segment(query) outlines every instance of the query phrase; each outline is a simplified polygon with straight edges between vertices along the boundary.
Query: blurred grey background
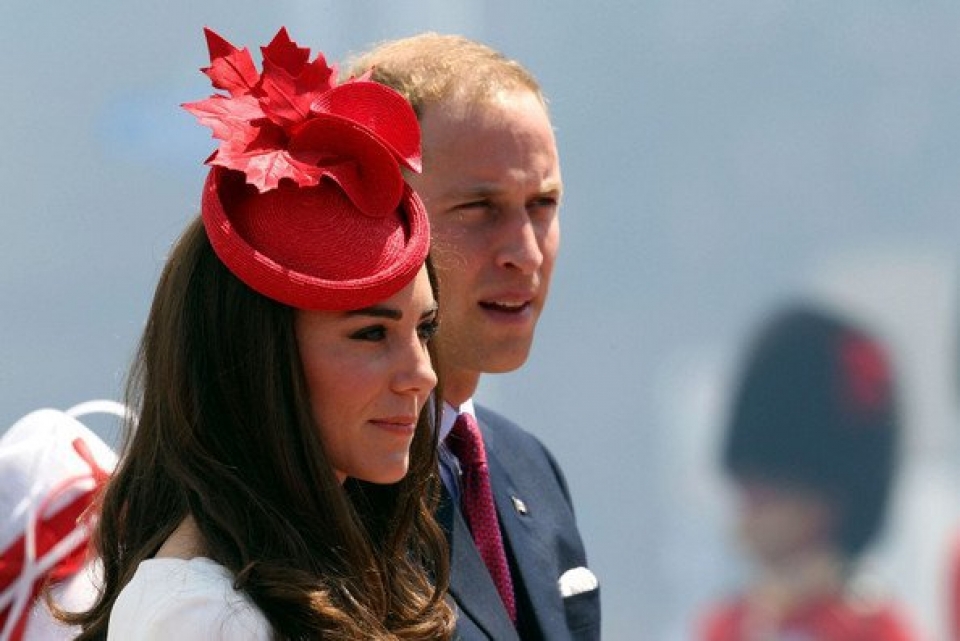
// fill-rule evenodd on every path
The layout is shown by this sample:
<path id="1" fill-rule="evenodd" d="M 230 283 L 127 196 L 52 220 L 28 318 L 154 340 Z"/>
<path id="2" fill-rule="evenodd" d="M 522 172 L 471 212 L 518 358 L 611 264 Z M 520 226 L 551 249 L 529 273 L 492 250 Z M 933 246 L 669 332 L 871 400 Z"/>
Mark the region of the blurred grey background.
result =
<path id="1" fill-rule="evenodd" d="M 744 569 L 731 532 L 731 498 L 716 465 L 716 446 L 744 339 L 773 307 L 797 295 L 822 300 L 860 317 L 893 347 L 908 429 L 896 499 L 885 536 L 872 554 L 873 573 L 931 638 L 945 638 L 945 568 L 951 540 L 960 533 L 960 429 L 957 419 L 957 269 L 960 184 L 960 3 L 946 0 L 881 1 L 677 0 L 608 3 L 487 0 L 272 1 L 227 0 L 52 3 L 0 0 L 0 212 L 0 432 L 30 410 L 118 396 L 167 248 L 197 208 L 210 135 L 177 105 L 209 95 L 202 27 L 210 26 L 241 47 L 266 44 L 281 24 L 302 44 L 320 48 L 335 61 L 378 40 L 430 29 L 468 34 L 519 58 L 539 76 L 549 96 L 561 147 L 566 188 L 562 248 L 550 304 L 531 361 L 521 373 L 487 379 L 481 397 L 536 432 L 551 448 L 566 469 L 593 567 L 602 580 L 605 639 L 688 640 L 704 607 L 735 587 Z M 97 431 L 114 441 L 115 426 L 94 421 Z"/>

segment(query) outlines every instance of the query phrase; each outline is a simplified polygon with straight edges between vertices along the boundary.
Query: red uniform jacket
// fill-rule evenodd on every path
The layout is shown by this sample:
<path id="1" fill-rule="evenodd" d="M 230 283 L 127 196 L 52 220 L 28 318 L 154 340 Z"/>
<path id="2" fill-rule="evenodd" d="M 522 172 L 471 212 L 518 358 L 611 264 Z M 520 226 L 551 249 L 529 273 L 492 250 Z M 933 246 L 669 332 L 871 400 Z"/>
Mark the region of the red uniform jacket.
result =
<path id="1" fill-rule="evenodd" d="M 703 641 L 752 641 L 756 640 L 813 641 L 914 641 L 918 638 L 893 606 L 881 603 L 866 605 L 838 596 L 825 599 L 805 606 L 782 620 L 773 636 L 751 636 L 748 627 L 748 613 L 745 601 L 741 599 L 723 606 L 709 615 L 704 622 L 702 637 Z"/>
<path id="2" fill-rule="evenodd" d="M 950 637 L 951 641 L 960 641 L 960 536 L 957 536 L 953 544 L 952 557 L 950 561 L 949 574 L 949 595 Z"/>

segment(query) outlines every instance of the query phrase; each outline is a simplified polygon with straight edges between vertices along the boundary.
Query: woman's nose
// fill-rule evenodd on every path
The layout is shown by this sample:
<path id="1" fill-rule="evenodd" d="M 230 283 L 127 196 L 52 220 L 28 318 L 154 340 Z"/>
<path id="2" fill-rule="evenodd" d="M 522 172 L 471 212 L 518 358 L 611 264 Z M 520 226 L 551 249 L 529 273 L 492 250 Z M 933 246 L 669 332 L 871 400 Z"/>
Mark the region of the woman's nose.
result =
<path id="1" fill-rule="evenodd" d="M 438 379 L 433 367 L 432 360 L 425 344 L 418 336 L 405 348 L 401 366 L 396 381 L 397 391 L 417 394 L 425 398 L 436 386 Z"/>

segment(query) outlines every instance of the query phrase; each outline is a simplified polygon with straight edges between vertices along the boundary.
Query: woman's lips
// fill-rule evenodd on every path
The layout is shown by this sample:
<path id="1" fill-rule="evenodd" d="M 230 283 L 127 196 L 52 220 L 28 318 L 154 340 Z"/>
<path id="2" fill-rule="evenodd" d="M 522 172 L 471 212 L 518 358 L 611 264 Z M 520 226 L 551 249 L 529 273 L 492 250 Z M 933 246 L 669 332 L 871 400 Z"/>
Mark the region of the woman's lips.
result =
<path id="1" fill-rule="evenodd" d="M 415 432 L 417 423 L 416 418 L 410 417 L 388 417 L 369 420 L 371 424 L 379 428 L 395 434 L 407 436 L 411 435 Z"/>

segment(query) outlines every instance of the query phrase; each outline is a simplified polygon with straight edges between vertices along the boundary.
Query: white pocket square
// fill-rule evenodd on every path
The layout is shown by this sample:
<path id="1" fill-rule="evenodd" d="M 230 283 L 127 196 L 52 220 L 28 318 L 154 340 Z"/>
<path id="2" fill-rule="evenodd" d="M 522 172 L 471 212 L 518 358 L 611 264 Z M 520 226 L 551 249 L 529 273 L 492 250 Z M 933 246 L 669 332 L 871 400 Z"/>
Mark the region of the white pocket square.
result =
<path id="1" fill-rule="evenodd" d="M 561 595 L 564 599 L 575 595 L 597 589 L 599 585 L 598 579 L 590 569 L 581 566 L 567 570 L 560 578 L 558 582 Z"/>

